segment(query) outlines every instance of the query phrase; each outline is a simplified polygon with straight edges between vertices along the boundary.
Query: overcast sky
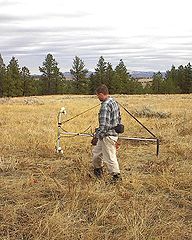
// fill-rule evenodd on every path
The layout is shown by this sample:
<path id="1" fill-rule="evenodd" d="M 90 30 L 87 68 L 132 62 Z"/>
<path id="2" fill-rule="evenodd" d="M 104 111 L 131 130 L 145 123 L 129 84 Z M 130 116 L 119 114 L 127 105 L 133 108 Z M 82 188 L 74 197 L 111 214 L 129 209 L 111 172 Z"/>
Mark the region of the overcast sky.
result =
<path id="1" fill-rule="evenodd" d="M 87 68 L 90 70 L 94 69 L 101 55 L 114 66 L 118 64 L 119 60 L 123 59 L 129 71 L 139 70 L 144 71 L 164 71 L 170 69 L 171 65 L 179 66 L 180 64 L 184 65 L 192 61 L 192 0 L 186 0 L 99 0 L 6 0 L 0 0 L 0 52 L 6 65 L 14 55 L 19 61 L 20 66 L 26 66 L 30 69 L 31 73 L 39 73 L 38 68 L 44 60 L 46 55 L 50 52 L 55 57 L 62 71 L 68 71 L 71 67 L 73 58 L 76 55 L 83 59 Z"/>

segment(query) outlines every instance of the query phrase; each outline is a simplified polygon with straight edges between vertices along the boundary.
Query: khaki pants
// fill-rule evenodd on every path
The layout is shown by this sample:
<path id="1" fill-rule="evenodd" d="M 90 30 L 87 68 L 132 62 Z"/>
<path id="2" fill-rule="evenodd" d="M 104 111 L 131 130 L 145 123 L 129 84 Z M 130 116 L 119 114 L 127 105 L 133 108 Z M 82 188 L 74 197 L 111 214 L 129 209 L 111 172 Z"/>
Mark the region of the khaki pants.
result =
<path id="1" fill-rule="evenodd" d="M 105 137 L 101 140 L 98 140 L 97 145 L 93 147 L 92 154 L 93 152 L 93 167 L 96 168 L 100 168 L 103 166 L 103 162 L 105 162 L 107 165 L 109 173 L 120 173 L 119 166 L 116 155 L 116 144 L 118 137 L 112 136 L 107 136 L 109 137 Z"/>

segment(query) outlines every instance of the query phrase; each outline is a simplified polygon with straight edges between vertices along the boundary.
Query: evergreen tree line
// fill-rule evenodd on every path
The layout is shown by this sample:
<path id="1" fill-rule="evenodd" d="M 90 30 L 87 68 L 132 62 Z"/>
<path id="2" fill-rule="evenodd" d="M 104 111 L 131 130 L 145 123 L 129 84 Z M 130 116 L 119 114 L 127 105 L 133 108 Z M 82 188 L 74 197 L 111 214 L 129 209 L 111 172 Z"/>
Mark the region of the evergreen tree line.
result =
<path id="1" fill-rule="evenodd" d="M 162 94 L 167 93 L 192 93 L 192 67 L 190 63 L 189 63 L 185 66 L 180 65 L 177 70 L 175 67 L 176 66 L 172 66 L 171 70 L 167 71 L 164 79 L 162 75 L 160 72 L 154 74 L 152 84 L 150 88 L 148 89 L 150 90 L 149 92 Z"/>
<path id="2" fill-rule="evenodd" d="M 114 69 L 111 63 L 105 61 L 102 55 L 99 59 L 94 73 L 89 74 L 88 69 L 85 68 L 84 60 L 76 56 L 73 60 L 72 67 L 70 70 L 73 80 L 67 80 L 61 72 L 57 62 L 52 54 L 48 54 L 39 69 L 41 76 L 38 78 L 32 76 L 29 70 L 26 66 L 20 68 L 18 61 L 14 56 L 6 67 L 2 60 L 0 63 L 0 97 L 30 96 L 35 95 L 73 94 L 94 94 L 97 87 L 101 84 L 106 84 L 108 87 L 111 94 L 124 94 L 163 93 L 192 93 L 192 67 L 190 63 L 183 67 L 182 65 L 176 69 L 173 65 L 170 71 L 167 71 L 165 77 L 159 72 L 154 74 L 152 83 L 147 84 L 145 87 L 130 75 L 122 59 Z"/>

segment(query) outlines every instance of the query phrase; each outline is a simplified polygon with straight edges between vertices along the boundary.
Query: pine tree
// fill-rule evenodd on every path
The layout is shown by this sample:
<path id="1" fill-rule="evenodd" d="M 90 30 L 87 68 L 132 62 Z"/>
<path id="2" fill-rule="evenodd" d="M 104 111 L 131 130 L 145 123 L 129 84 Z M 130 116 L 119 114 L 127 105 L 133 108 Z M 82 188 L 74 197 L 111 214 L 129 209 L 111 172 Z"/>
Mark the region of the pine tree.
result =
<path id="1" fill-rule="evenodd" d="M 88 78 L 90 79 L 89 84 L 89 88 L 90 94 L 95 94 L 95 92 L 97 84 L 96 79 L 94 73 L 91 73 L 90 77 Z"/>
<path id="2" fill-rule="evenodd" d="M 22 86 L 21 75 L 20 68 L 18 62 L 18 60 L 13 57 L 12 58 L 10 61 L 8 66 L 7 67 L 7 76 L 5 86 L 6 90 L 6 94 L 8 97 L 12 96 L 22 96 L 23 91 Z"/>
<path id="3" fill-rule="evenodd" d="M 158 93 L 162 93 L 163 78 L 161 72 L 157 72 L 159 73 L 154 73 L 153 77 L 152 86 L 151 86 L 153 93 L 160 94 Z"/>
<path id="4" fill-rule="evenodd" d="M 182 85 L 182 92 L 185 93 L 190 93 L 192 89 L 192 67 L 190 63 L 189 63 L 185 66 L 184 71 L 184 75 Z"/>
<path id="5" fill-rule="evenodd" d="M 75 56 L 75 58 L 73 60 L 72 69 L 70 69 L 70 72 L 73 76 L 73 80 L 75 81 L 75 92 L 79 94 L 82 93 L 88 93 L 88 80 L 86 74 L 87 76 L 88 71 L 85 67 L 84 61 L 77 56 Z"/>
<path id="6" fill-rule="evenodd" d="M 33 78 L 31 77 L 29 69 L 25 66 L 23 68 L 22 66 L 21 75 L 22 85 L 23 85 L 22 87 L 23 91 L 22 95 L 24 96 L 28 96 L 36 94 L 35 93 L 33 81 Z"/>
<path id="7" fill-rule="evenodd" d="M 0 97 L 6 96 L 5 82 L 6 80 L 6 70 L 5 65 L 0 65 Z"/>
<path id="8" fill-rule="evenodd" d="M 106 75 L 107 63 L 106 63 L 104 58 L 102 55 L 99 59 L 98 64 L 97 62 L 97 67 L 95 69 L 95 77 L 97 84 L 96 82 L 96 86 L 98 86 L 102 84 L 106 84 Z"/>
<path id="9" fill-rule="evenodd" d="M 179 66 L 177 70 L 177 79 L 178 87 L 180 88 L 180 92 L 183 93 L 191 93 L 192 91 L 192 67 L 190 63 L 187 64 L 187 65 L 183 67 L 182 65 Z"/>
<path id="10" fill-rule="evenodd" d="M 106 75 L 107 67 L 107 63 L 104 58 L 105 57 L 101 56 L 98 61 L 97 65 L 95 69 L 95 73 L 93 74 L 91 74 L 90 79 L 90 89 L 91 93 L 95 93 L 96 88 L 100 85 L 102 84 L 106 84 L 109 87 L 107 84 L 107 79 Z"/>
<path id="11" fill-rule="evenodd" d="M 3 60 L 1 56 L 1 53 L 0 55 L 0 97 L 3 97 L 4 95 L 4 83 L 6 76 L 6 70 Z"/>
<path id="12" fill-rule="evenodd" d="M 145 87 L 143 89 L 143 93 L 146 94 L 152 94 L 153 92 L 151 85 L 151 83 L 147 82 L 149 83 L 146 83 Z"/>
<path id="13" fill-rule="evenodd" d="M 107 64 L 106 71 L 106 78 L 105 83 L 108 87 L 110 93 L 113 93 L 113 88 L 112 84 L 113 86 L 114 76 L 114 71 L 111 63 L 108 62 Z"/>
<path id="14" fill-rule="evenodd" d="M 125 65 L 122 59 L 121 58 L 119 63 L 115 68 L 115 77 L 113 82 L 113 86 L 112 87 L 114 92 L 124 94 L 128 93 L 131 93 L 131 88 L 132 90 L 131 83 L 131 78 Z"/>
<path id="15" fill-rule="evenodd" d="M 51 54 L 48 54 L 46 57 L 42 67 L 39 67 L 39 70 L 42 74 L 40 81 L 41 79 L 42 94 L 55 94 L 62 93 L 63 87 L 63 83 L 64 77 L 59 68 L 58 69 L 58 64 Z"/>
<path id="16" fill-rule="evenodd" d="M 142 94 L 144 93 L 144 89 L 142 83 L 138 82 L 138 80 L 133 78 L 134 77 L 131 77 L 130 82 L 130 90 L 129 94 Z"/>
<path id="17" fill-rule="evenodd" d="M 178 85 L 178 71 L 175 67 L 174 64 L 171 69 L 171 70 L 166 72 L 165 79 L 162 84 L 163 88 L 163 93 L 179 93 L 180 91 L 180 89 Z"/>

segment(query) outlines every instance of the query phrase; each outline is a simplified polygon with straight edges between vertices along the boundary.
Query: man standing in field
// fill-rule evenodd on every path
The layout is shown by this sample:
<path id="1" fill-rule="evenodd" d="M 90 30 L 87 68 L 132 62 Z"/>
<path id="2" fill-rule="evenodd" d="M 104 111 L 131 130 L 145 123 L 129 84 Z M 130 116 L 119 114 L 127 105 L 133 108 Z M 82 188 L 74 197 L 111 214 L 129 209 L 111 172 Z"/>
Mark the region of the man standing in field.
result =
<path id="1" fill-rule="evenodd" d="M 106 85 L 102 85 L 97 88 L 96 93 L 98 98 L 101 102 L 101 107 L 99 113 L 99 128 L 96 129 L 96 133 L 92 140 L 93 150 L 93 162 L 94 172 L 95 176 L 99 178 L 102 177 L 103 169 L 103 161 L 107 164 L 108 171 L 112 176 L 112 182 L 114 183 L 121 179 L 119 165 L 116 154 L 116 145 L 118 138 L 118 134 L 115 130 L 114 127 L 121 123 L 121 119 L 120 110 L 118 105 L 116 101 L 111 97 L 109 95 L 108 89 Z"/>

